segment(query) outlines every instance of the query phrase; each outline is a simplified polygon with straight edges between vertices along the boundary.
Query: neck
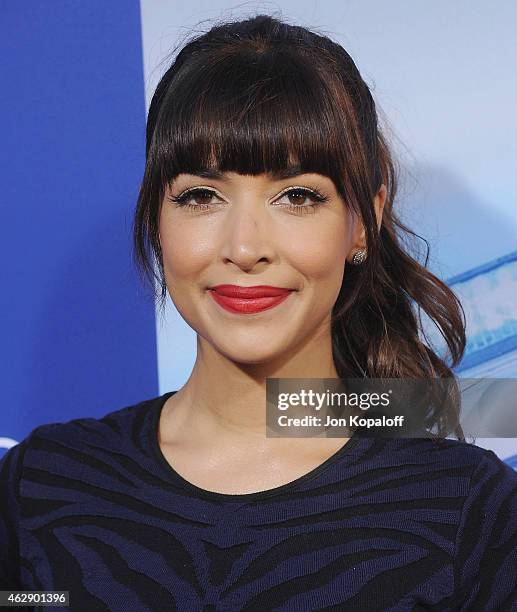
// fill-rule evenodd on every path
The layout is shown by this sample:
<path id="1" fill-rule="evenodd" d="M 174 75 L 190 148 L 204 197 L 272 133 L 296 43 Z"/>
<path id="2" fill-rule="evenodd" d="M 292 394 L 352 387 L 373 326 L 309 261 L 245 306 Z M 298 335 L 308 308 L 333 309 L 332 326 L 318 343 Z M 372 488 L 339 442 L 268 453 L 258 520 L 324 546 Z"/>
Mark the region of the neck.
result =
<path id="1" fill-rule="evenodd" d="M 196 361 L 188 381 L 173 397 L 177 410 L 174 419 L 175 426 L 201 437 L 217 435 L 219 438 L 233 440 L 240 438 L 259 440 L 265 438 L 266 424 L 266 378 L 338 378 L 332 355 L 331 336 L 329 335 L 316 341 L 308 341 L 293 354 L 280 356 L 268 363 L 252 364 L 236 363 L 215 350 L 204 338 L 198 336 Z"/>

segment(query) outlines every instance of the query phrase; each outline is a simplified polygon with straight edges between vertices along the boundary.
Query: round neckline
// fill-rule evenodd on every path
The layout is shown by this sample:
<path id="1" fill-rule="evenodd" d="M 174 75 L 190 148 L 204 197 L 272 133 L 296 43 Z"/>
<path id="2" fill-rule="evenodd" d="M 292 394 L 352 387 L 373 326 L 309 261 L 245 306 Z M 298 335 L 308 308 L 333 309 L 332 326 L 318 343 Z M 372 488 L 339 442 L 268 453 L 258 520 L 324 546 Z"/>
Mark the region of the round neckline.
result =
<path id="1" fill-rule="evenodd" d="M 168 475 L 178 482 L 185 488 L 196 495 L 206 499 L 224 501 L 258 501 L 276 495 L 291 491 L 306 482 L 311 480 L 320 474 L 357 446 L 361 438 L 356 429 L 350 438 L 336 451 L 322 463 L 303 475 L 293 480 L 273 488 L 247 493 L 233 494 L 207 490 L 192 483 L 179 474 L 169 462 L 164 455 L 159 444 L 158 430 L 161 413 L 168 398 L 178 391 L 169 391 L 158 397 L 153 402 L 153 406 L 150 412 L 150 439 L 152 451 L 158 462 Z"/>

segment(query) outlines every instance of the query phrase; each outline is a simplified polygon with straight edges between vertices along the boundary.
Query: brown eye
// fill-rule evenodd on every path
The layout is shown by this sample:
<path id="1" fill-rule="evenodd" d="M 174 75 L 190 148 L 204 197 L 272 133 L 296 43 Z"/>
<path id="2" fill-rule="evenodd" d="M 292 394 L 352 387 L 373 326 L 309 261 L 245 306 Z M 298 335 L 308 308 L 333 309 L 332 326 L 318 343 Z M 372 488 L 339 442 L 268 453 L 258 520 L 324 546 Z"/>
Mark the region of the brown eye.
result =
<path id="1" fill-rule="evenodd" d="M 213 198 L 218 198 L 217 194 L 212 190 L 201 188 L 193 188 L 195 189 L 190 189 L 178 196 L 169 196 L 169 199 L 181 207 L 199 210 L 206 210 L 212 202 Z"/>
<path id="2" fill-rule="evenodd" d="M 296 187 L 285 191 L 279 199 L 278 203 L 286 208 L 296 212 L 306 213 L 315 211 L 318 206 L 328 201 L 329 197 L 323 195 L 318 192 L 306 188 Z"/>
<path id="3" fill-rule="evenodd" d="M 304 204 L 306 199 L 307 199 L 307 193 L 300 190 L 292 190 L 286 194 L 288 197 L 291 203 L 296 206 L 302 205 Z"/>
<path id="4" fill-rule="evenodd" d="M 214 196 L 213 192 L 206 190 L 197 190 L 190 193 L 191 199 L 195 202 L 200 205 L 208 205 L 211 201 Z"/>

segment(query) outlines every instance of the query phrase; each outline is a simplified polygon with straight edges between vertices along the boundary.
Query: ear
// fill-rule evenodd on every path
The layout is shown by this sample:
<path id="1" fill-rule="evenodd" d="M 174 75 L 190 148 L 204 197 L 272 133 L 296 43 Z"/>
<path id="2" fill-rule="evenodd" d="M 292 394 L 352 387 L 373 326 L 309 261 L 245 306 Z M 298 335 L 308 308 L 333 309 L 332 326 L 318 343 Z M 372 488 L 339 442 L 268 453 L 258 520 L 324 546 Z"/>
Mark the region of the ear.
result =
<path id="1" fill-rule="evenodd" d="M 353 234 L 353 244 L 350 253 L 350 259 L 354 256 L 357 250 L 366 248 L 365 230 L 361 221 L 356 216 L 356 225 Z M 377 221 L 377 228 L 379 232 L 382 222 L 383 211 L 387 196 L 387 189 L 385 184 L 382 184 L 374 199 L 374 208 Z"/>

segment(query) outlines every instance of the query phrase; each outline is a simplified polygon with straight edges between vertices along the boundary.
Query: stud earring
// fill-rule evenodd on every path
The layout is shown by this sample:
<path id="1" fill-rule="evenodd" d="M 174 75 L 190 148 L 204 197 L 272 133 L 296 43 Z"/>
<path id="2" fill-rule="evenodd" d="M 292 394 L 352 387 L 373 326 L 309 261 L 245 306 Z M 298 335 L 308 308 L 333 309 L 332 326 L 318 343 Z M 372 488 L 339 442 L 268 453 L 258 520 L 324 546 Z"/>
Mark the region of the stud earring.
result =
<path id="1" fill-rule="evenodd" d="M 354 265 L 358 265 L 364 262 L 366 258 L 366 250 L 362 249 L 360 249 L 355 253 L 353 257 L 352 262 Z"/>

